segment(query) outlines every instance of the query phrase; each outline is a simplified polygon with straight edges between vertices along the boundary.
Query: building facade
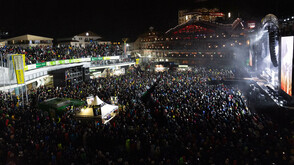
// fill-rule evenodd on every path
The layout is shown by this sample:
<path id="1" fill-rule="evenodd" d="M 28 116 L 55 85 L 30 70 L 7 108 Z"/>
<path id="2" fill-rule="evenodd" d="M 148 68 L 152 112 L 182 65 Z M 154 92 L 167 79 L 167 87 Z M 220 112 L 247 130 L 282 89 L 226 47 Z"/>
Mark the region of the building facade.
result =
<path id="1" fill-rule="evenodd" d="M 179 10 L 178 13 L 178 23 L 179 25 L 185 23 L 186 23 L 192 19 L 196 20 L 197 21 L 215 21 L 218 19 L 225 19 L 225 14 L 219 11 L 219 9 L 215 8 L 214 9 L 200 8 L 201 9 L 183 10 Z"/>
<path id="2" fill-rule="evenodd" d="M 88 45 L 93 42 L 99 42 L 100 39 L 102 39 L 102 37 L 91 31 L 87 31 L 70 37 L 57 39 L 58 46 L 59 45 L 67 45 L 81 47 L 86 47 L 84 46 Z M 103 41 L 103 43 L 105 42 L 107 41 Z"/>
<path id="3" fill-rule="evenodd" d="M 192 16 L 190 20 L 180 24 L 168 30 L 164 33 L 157 32 L 151 29 L 146 33 L 142 34 L 134 43 L 134 54 L 136 58 L 141 57 L 147 57 L 154 61 L 163 62 L 163 61 L 174 62 L 181 64 L 202 64 L 213 61 L 229 62 L 233 59 L 242 60 L 238 57 L 247 58 L 248 56 L 248 50 L 246 53 L 246 49 L 249 45 L 243 25 L 242 20 L 238 18 L 229 24 L 224 24 L 212 21 L 210 19 L 205 19 Z"/>

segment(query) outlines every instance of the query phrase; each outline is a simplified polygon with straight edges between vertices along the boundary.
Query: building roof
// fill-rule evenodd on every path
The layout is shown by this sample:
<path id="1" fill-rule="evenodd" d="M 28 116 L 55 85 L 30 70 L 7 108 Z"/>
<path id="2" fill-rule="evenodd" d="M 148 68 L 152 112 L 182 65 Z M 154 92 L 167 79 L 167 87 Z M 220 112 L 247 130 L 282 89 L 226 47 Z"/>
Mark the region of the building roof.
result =
<path id="1" fill-rule="evenodd" d="M 53 40 L 53 38 L 51 38 L 39 36 L 27 34 L 26 34 L 24 35 L 23 35 L 11 38 L 6 39 L 6 41 L 19 40 Z"/>
<path id="2" fill-rule="evenodd" d="M 86 31 L 88 32 L 84 32 L 76 35 L 74 36 L 86 36 L 99 37 L 101 38 L 101 36 L 91 31 Z M 87 34 L 88 34 L 88 35 L 87 36 Z"/>
<path id="3" fill-rule="evenodd" d="M 197 21 L 193 19 L 191 19 L 191 20 L 185 23 L 178 25 L 173 28 L 169 29 L 165 34 L 175 34 L 182 33 L 180 34 L 198 33 L 212 33 L 216 31 L 224 31 L 231 30 L 235 29 L 237 25 L 239 25 L 241 21 L 240 19 L 236 19 L 232 24 L 224 24 L 215 22 L 201 21 Z"/>

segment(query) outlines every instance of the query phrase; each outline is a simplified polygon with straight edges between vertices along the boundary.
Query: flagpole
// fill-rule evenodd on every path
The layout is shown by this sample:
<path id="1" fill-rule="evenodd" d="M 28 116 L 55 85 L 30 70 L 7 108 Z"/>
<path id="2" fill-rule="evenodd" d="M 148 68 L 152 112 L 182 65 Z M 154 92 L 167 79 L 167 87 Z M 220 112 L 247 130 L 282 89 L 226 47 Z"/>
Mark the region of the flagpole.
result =
<path id="1" fill-rule="evenodd" d="M 10 69 L 11 65 L 11 61 L 9 60 L 7 60 L 8 64 L 8 70 L 7 74 L 8 72 L 9 86 L 9 90 L 11 99 L 12 101 L 12 97 L 11 86 L 11 80 L 9 74 Z M 10 60 L 10 57 L 9 58 Z"/>
<path id="2" fill-rule="evenodd" d="M 5 72 L 6 74 L 4 67 L 3 56 L 1 53 L 1 60 L 2 66 L 3 72 L 2 70 L 3 75 L 3 79 L 4 83 L 3 81 L 4 86 L 3 90 L 4 88 L 4 92 L 5 98 L 4 98 L 6 101 L 6 94 L 5 89 L 6 83 L 5 82 L 6 78 L 5 80 L 6 75 Z"/>
<path id="3" fill-rule="evenodd" d="M 24 83 L 25 87 L 26 99 L 27 105 L 29 103 L 28 100 L 28 96 L 26 83 Z"/>
<path id="4" fill-rule="evenodd" d="M 24 108 L 24 98 L 23 94 L 24 94 L 23 90 L 23 86 L 21 86 L 22 98 L 22 105 Z"/>

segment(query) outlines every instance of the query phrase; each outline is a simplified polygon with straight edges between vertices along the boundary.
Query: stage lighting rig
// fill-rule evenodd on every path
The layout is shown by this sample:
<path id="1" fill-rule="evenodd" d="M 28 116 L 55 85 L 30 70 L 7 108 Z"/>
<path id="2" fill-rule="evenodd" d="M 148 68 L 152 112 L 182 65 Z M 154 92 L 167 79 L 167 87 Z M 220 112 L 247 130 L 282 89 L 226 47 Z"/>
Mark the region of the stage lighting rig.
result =
<path id="1" fill-rule="evenodd" d="M 264 29 L 268 31 L 269 39 L 269 48 L 271 60 L 274 67 L 277 67 L 278 65 L 278 60 L 279 44 L 280 40 L 279 39 L 279 30 L 278 19 L 275 15 L 271 14 L 269 14 L 265 16 L 262 21 L 263 29 Z"/>

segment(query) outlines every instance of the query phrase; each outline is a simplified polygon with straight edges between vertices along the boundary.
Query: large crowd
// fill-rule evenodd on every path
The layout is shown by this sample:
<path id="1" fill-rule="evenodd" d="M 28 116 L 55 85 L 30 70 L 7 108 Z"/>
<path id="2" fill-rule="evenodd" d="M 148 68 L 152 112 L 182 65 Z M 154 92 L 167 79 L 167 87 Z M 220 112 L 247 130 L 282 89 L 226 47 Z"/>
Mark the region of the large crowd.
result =
<path id="1" fill-rule="evenodd" d="M 165 165 L 176 164 L 294 164 L 293 155 L 294 135 L 293 131 L 280 126 L 265 115 L 252 113 L 248 110 L 246 99 L 241 91 L 237 86 L 227 85 L 220 83 L 209 83 L 209 81 L 220 80 L 234 76 L 235 72 L 227 69 L 210 69 L 204 68 L 194 68 L 190 71 L 179 71 L 157 73 L 144 71 L 130 70 L 124 75 L 106 78 L 93 79 L 89 82 L 69 87 L 40 87 L 29 92 L 29 103 L 21 104 L 16 96 L 7 96 L 5 101 L 3 92 L 0 107 L 0 164 L 112 164 L 161 164 Z M 110 102 L 110 96 L 117 96 L 120 107 L 118 115 L 109 123 L 105 125 L 93 120 L 82 120 L 75 117 L 74 113 L 65 113 L 61 116 L 51 117 L 40 109 L 37 104 L 47 99 L 55 97 L 80 99 L 84 101 L 88 95 L 98 95 L 104 102 Z"/>
<path id="2" fill-rule="evenodd" d="M 25 60 L 27 65 L 49 61 L 80 58 L 93 57 L 114 56 L 119 55 L 123 55 L 122 45 L 106 44 L 97 44 L 93 43 L 91 44 L 84 46 L 86 47 L 64 45 L 58 46 L 30 46 L 26 47 L 20 46 L 9 46 L 1 47 L 0 50 L 0 55 L 4 65 L 7 64 L 7 59 L 9 54 L 25 54 L 26 59 Z"/>

